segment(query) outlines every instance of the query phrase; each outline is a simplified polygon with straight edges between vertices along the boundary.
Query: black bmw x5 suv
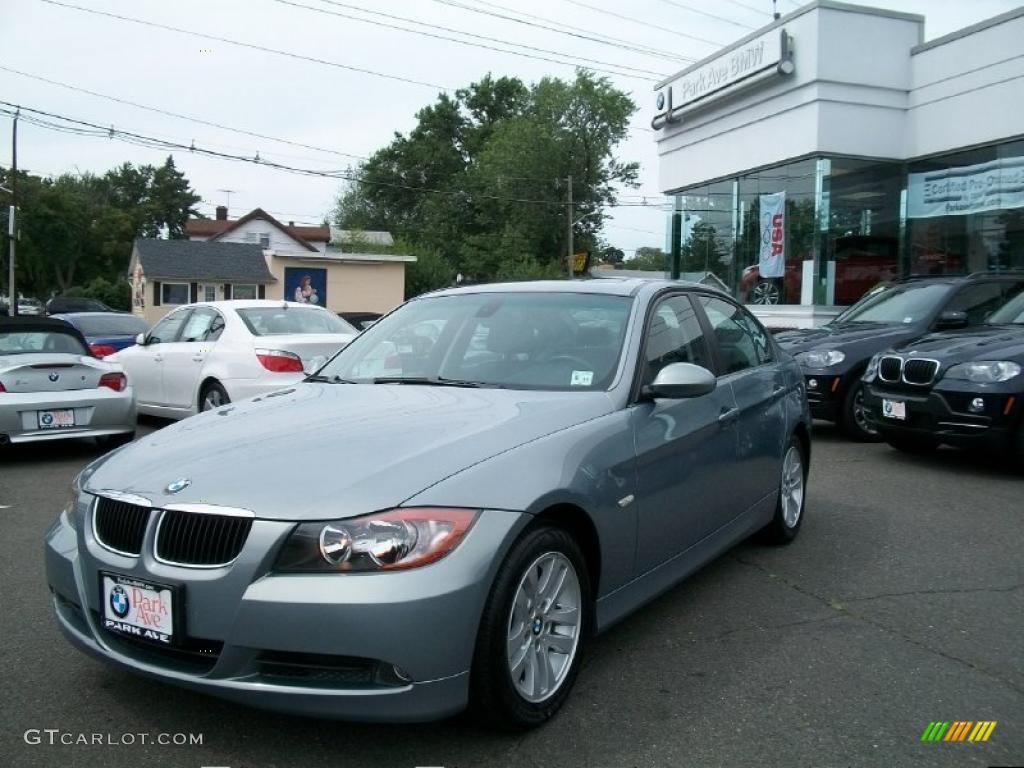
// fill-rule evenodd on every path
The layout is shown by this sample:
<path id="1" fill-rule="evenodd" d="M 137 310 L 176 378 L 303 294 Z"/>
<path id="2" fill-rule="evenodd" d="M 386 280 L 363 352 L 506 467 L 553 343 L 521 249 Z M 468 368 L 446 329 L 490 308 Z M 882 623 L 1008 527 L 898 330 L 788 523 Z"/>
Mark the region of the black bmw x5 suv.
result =
<path id="1" fill-rule="evenodd" d="M 880 439 L 877 423 L 870 421 L 865 408 L 862 378 L 872 357 L 885 350 L 912 342 L 932 332 L 968 329 L 982 324 L 994 312 L 1024 289 L 1024 274 L 980 273 L 968 276 L 914 277 L 883 284 L 870 291 L 859 301 L 822 328 L 779 333 L 775 338 L 801 365 L 805 378 L 807 394 L 813 417 L 838 422 L 850 438 L 863 441 Z"/>
<path id="2" fill-rule="evenodd" d="M 1017 456 L 1019 467 L 1024 471 L 1024 293 L 1018 295 L 990 316 L 984 325 L 962 331 L 932 334 L 873 357 L 864 376 L 864 401 L 869 422 L 893 447 L 910 452 L 928 452 L 943 443 L 964 447 L 982 447 L 1000 455 Z"/>

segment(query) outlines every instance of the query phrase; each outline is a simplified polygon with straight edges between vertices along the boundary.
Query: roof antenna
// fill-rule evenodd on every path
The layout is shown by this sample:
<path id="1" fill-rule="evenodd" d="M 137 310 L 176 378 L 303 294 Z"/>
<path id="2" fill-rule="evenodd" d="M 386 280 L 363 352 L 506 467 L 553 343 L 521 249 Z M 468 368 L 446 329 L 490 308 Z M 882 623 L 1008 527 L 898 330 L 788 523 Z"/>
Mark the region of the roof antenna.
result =
<path id="1" fill-rule="evenodd" d="M 773 12 L 773 19 L 778 20 L 781 15 L 777 9 L 777 4 L 778 0 L 772 0 Z"/>

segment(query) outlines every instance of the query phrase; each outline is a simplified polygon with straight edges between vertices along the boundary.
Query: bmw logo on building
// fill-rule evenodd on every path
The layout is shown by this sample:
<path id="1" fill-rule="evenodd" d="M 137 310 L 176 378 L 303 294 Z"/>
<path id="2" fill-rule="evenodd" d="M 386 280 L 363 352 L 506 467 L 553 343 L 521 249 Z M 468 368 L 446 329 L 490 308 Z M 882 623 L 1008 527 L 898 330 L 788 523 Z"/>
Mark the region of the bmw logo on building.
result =
<path id="1" fill-rule="evenodd" d="M 124 619 L 128 614 L 130 609 L 130 605 L 127 593 L 121 585 L 115 585 L 111 592 L 109 600 L 111 608 L 117 617 Z"/>

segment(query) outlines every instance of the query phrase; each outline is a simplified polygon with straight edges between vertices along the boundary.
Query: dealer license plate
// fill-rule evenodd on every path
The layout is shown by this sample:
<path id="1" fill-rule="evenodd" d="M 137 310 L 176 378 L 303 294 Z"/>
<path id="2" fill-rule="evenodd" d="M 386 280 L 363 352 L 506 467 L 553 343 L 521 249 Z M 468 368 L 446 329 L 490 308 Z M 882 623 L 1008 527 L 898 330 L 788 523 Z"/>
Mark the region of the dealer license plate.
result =
<path id="1" fill-rule="evenodd" d="M 116 574 L 102 573 L 103 628 L 115 633 L 168 646 L 173 643 L 174 623 L 174 590 L 170 587 Z"/>
<path id="2" fill-rule="evenodd" d="M 37 411 L 38 428 L 42 429 L 57 429 L 75 426 L 75 417 L 73 409 L 63 409 L 59 410 L 53 410 Z"/>
<path id="3" fill-rule="evenodd" d="M 882 413 L 884 417 L 895 420 L 905 421 L 907 417 L 906 414 L 906 403 L 902 401 L 883 399 L 882 404 Z"/>

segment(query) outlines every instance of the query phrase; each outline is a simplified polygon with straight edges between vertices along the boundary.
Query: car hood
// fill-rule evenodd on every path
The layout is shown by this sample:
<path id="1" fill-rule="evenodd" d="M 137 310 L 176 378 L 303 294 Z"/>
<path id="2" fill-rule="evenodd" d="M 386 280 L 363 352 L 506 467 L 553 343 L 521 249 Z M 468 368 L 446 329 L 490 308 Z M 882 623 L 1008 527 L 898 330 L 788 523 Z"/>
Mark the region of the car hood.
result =
<path id="1" fill-rule="evenodd" d="M 840 324 L 832 323 L 819 328 L 788 331 L 777 334 L 775 338 L 784 349 L 792 354 L 813 350 L 837 349 L 846 353 L 848 360 L 867 358 L 891 346 L 895 346 L 920 335 L 921 331 L 917 325 L 873 323 L 858 323 Z"/>
<path id="2" fill-rule="evenodd" d="M 1024 362 L 1024 326 L 1003 325 L 977 327 L 967 330 L 931 334 L 896 348 L 899 353 L 906 356 L 923 357 L 938 360 L 944 365 L 950 365 L 962 362 L 1008 360 Z"/>
<path id="3" fill-rule="evenodd" d="M 96 464 L 86 482 L 86 490 L 96 493 L 106 489 L 144 496 L 158 507 L 172 503 L 204 503 L 251 509 L 260 519 L 311 520 L 352 517 L 395 506 L 424 489 L 472 465 L 527 442 L 613 411 L 612 401 L 604 392 L 549 392 L 398 385 L 305 384 L 194 416 L 144 437 Z M 183 491 L 169 496 L 166 486 L 183 478 L 191 482 Z M 500 506 L 500 489 L 495 489 L 495 506 Z"/>

